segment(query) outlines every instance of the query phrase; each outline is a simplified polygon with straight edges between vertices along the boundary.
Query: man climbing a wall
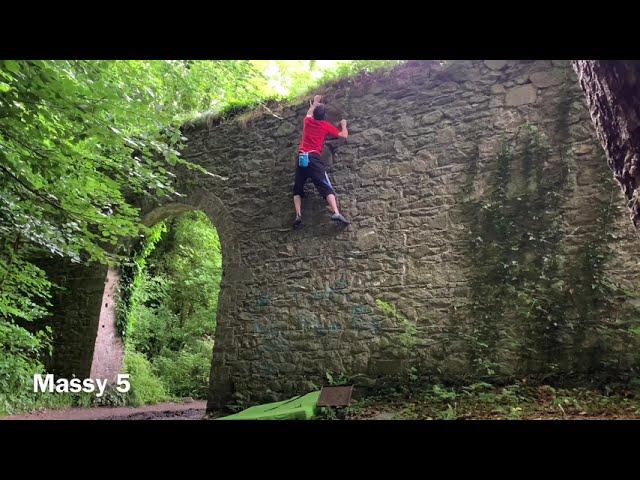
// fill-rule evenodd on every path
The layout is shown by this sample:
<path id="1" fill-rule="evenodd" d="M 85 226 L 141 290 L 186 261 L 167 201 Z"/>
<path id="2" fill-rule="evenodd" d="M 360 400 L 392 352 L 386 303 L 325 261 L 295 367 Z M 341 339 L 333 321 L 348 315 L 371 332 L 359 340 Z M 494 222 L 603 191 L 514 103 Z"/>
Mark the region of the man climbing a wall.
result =
<path id="1" fill-rule="evenodd" d="M 302 139 L 300 143 L 295 175 L 293 194 L 296 217 L 293 226 L 297 230 L 302 224 L 301 205 L 304 194 L 304 183 L 310 178 L 318 191 L 327 202 L 333 211 L 332 220 L 341 225 L 346 225 L 350 222 L 339 212 L 336 199 L 335 192 L 328 178 L 321 156 L 326 136 L 347 138 L 348 133 L 345 119 L 341 120 L 341 131 L 325 120 L 325 107 L 321 102 L 321 96 L 316 94 L 304 119 Z"/>

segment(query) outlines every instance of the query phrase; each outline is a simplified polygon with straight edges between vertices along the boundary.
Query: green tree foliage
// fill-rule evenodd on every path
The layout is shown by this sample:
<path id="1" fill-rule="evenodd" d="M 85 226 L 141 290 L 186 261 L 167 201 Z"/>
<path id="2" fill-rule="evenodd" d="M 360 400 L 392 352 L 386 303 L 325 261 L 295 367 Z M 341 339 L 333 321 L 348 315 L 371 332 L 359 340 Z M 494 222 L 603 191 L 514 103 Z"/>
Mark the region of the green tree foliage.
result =
<path id="1" fill-rule="evenodd" d="M 298 77 L 293 81 L 288 95 L 290 98 L 299 96 L 312 91 L 324 84 L 341 79 L 347 79 L 355 76 L 359 74 L 368 74 L 377 71 L 389 70 L 403 62 L 398 60 L 355 60 L 353 61 L 347 61 L 337 64 L 335 68 L 325 70 L 321 75 L 316 78 L 310 75 L 306 77 Z"/>
<path id="2" fill-rule="evenodd" d="M 202 169 L 183 160 L 179 152 L 186 139 L 179 128 L 186 120 L 204 112 L 218 113 L 241 106 L 256 105 L 270 94 L 256 61 L 81 61 L 0 60 L 0 329 L 0 383 L 9 390 L 23 381 L 24 372 L 13 363 L 17 362 L 29 371 L 41 369 L 42 354 L 48 350 L 50 332 L 37 328 L 37 320 L 47 316 L 54 286 L 35 259 L 57 257 L 76 262 L 119 263 L 123 240 L 145 233 L 132 199 L 147 196 L 163 198 L 176 196 L 169 171 L 176 164 Z M 303 70 L 292 68 L 292 62 L 278 62 L 284 86 L 297 94 L 311 87 L 317 73 L 311 61 L 306 61 Z M 193 293 L 202 285 L 188 283 L 184 286 Z M 186 294 L 179 291 L 175 300 L 183 302 Z M 210 295 L 208 291 L 200 289 L 200 295 Z M 189 268 L 179 263 L 176 268 Z"/>
<path id="3" fill-rule="evenodd" d="M 111 246 L 126 236 L 138 233 L 137 212 L 126 200 L 130 194 L 170 195 L 174 193 L 167 175 L 167 167 L 182 161 L 178 149 L 184 140 L 178 128 L 183 117 L 219 103 L 231 102 L 248 93 L 239 87 L 253 70 L 249 62 L 214 62 L 204 63 L 153 61 L 144 62 L 128 61 L 37 61 L 21 62 L 5 61 L 0 70 L 0 171 L 3 179 L 0 207 L 3 222 L 2 237 L 22 244 L 28 244 L 77 260 L 106 260 Z"/>
<path id="4" fill-rule="evenodd" d="M 47 332 L 33 333 L 34 328 L 22 328 L 46 315 L 52 287 L 44 272 L 34 261 L 35 257 L 52 256 L 64 257 L 74 262 L 113 262 L 123 238 L 137 235 L 141 229 L 138 210 L 128 200 L 137 195 L 170 196 L 174 194 L 167 168 L 183 161 L 178 153 L 184 138 L 178 129 L 182 121 L 198 112 L 259 95 L 251 80 L 258 75 L 249 61 L 192 62 L 188 61 L 0 61 L 0 318 L 1 338 L 0 373 L 3 390 L 24 381 L 26 372 L 41 368 L 40 357 L 45 350 Z"/>
<path id="5" fill-rule="evenodd" d="M 135 310 L 140 302 L 144 302 L 146 298 L 146 290 L 141 288 L 142 283 L 145 278 L 145 274 L 147 263 L 147 259 L 163 236 L 167 231 L 167 223 L 161 222 L 148 229 L 147 235 L 142 237 L 128 258 L 124 260 L 120 266 L 121 277 L 119 284 L 119 300 L 116 304 L 117 318 L 117 331 L 122 337 L 126 337 L 127 326 L 130 312 Z"/>
<path id="6" fill-rule="evenodd" d="M 38 354 L 49 345 L 48 331 L 33 335 L 23 328 L 8 322 L 0 322 L 0 347 L 2 354 L 0 361 L 0 414 L 11 413 L 14 405 L 31 406 L 35 403 L 29 382 L 35 373 L 41 372 L 43 366 L 38 360 Z"/>
<path id="7" fill-rule="evenodd" d="M 344 60 L 330 61 L 300 60 L 260 60 L 252 62 L 262 75 L 254 81 L 265 97 L 271 98 L 292 100 L 311 93 L 322 85 L 338 79 L 350 78 L 361 73 L 369 73 L 383 69 L 389 69 L 403 62 L 398 60 Z"/>

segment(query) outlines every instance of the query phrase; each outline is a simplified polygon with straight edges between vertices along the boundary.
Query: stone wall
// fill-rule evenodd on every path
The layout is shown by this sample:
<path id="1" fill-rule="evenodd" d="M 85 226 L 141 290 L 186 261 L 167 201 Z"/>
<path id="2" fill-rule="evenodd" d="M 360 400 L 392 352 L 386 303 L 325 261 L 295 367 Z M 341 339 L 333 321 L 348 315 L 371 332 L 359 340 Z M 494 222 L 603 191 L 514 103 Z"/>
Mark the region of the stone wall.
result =
<path id="1" fill-rule="evenodd" d="M 49 326 L 53 332 L 52 355 L 45 361 L 47 372 L 63 378 L 89 378 L 102 305 L 107 270 L 107 266 L 95 265 L 82 265 L 60 260 L 48 259 L 35 262 L 46 271 L 49 279 L 57 285 L 52 294 L 51 316 L 38 322 L 38 327 Z"/>
<path id="2" fill-rule="evenodd" d="M 304 228 L 293 232 L 292 184 L 296 153 L 307 101 L 250 112 L 219 124 L 203 119 L 185 127 L 185 157 L 211 171 L 212 175 L 178 169 L 176 182 L 184 196 L 159 208 L 145 207 L 147 224 L 193 207 L 208 213 L 220 235 L 224 265 L 208 407 L 281 399 L 326 385 L 328 373 L 368 387 L 410 373 L 412 377 L 437 376 L 454 381 L 517 376 L 629 371 L 635 367 L 637 346 L 628 315 L 637 303 L 639 242 L 619 207 L 623 196 L 610 177 L 574 72 L 566 61 L 495 61 L 411 62 L 392 71 L 339 82 L 322 88 L 330 121 L 349 120 L 349 141 L 334 141 L 323 155 L 343 213 L 353 222 L 346 230 L 332 225 L 328 208 L 309 182 L 303 206 Z M 68 317 L 88 326 L 92 349 L 102 294 L 77 294 Z M 67 345 L 57 348 L 61 359 L 74 348 L 85 327 L 73 329 Z M 81 282 L 75 288 L 88 288 L 104 281 L 105 271 L 95 272 L 96 282 Z"/>
<path id="3" fill-rule="evenodd" d="M 547 155 L 532 160 L 544 181 L 562 171 L 564 179 L 554 204 L 541 204 L 561 233 L 555 240 L 569 259 L 593 230 L 598 213 L 592 196 L 619 198 L 620 194 L 611 181 L 601 179 L 602 168 L 606 169 L 575 74 L 566 61 L 454 61 L 441 66 L 428 62 L 412 62 L 385 75 L 366 76 L 322 89 L 330 120 L 349 119 L 350 138 L 325 155 L 343 213 L 354 222 L 344 231 L 330 224 L 328 209 L 309 182 L 303 206 L 304 228 L 292 232 L 293 210 L 291 192 L 296 149 L 307 104 L 274 106 L 268 111 L 256 111 L 216 125 L 202 121 L 184 128 L 189 141 L 183 155 L 221 177 L 181 172 L 179 182 L 187 203 L 207 212 L 220 231 L 225 267 L 220 300 L 209 404 L 211 408 L 233 400 L 265 401 L 307 391 L 326 383 L 326 373 L 348 375 L 361 384 L 374 384 L 380 376 L 399 374 L 410 366 L 451 378 L 468 377 L 476 360 L 462 331 L 474 332 L 474 317 L 465 313 L 480 266 L 472 262 L 474 212 L 469 213 L 469 204 L 481 210 L 494 193 L 501 145 L 513 145 L 508 201 L 516 202 L 519 190 L 530 188 L 518 180 L 520 138 L 531 125 L 548 148 Z M 602 269 L 634 290 L 640 270 L 635 258 L 612 258 Z M 627 253 L 638 250 L 634 232 L 614 215 L 615 241 L 629 243 Z M 506 374 L 528 373 L 516 346 L 509 351 Z M 592 325 L 579 339 L 570 340 L 572 351 L 580 351 L 599 330 Z M 618 361 L 618 368 L 631 368 L 629 355 Z M 561 364 L 570 370 L 576 363 L 568 361 Z M 534 248 L 528 255 L 540 261 Z M 531 213 L 533 229 L 538 219 Z"/>

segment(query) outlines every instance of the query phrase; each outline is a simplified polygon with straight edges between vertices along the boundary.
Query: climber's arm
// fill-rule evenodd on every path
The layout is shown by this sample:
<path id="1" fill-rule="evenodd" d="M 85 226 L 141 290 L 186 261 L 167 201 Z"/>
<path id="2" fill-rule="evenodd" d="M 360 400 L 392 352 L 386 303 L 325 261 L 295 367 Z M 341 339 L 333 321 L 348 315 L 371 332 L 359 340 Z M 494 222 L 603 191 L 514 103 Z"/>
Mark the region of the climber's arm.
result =
<path id="1" fill-rule="evenodd" d="M 338 136 L 342 138 L 347 139 L 348 135 L 347 125 L 347 121 L 344 119 L 342 119 L 340 123 L 341 123 L 341 130 Z"/>
<path id="2" fill-rule="evenodd" d="M 321 95 L 315 95 L 314 98 L 313 102 L 310 102 L 310 106 L 307 112 L 306 117 L 311 117 L 313 116 L 313 112 L 318 104 L 320 104 L 321 99 Z"/>
<path id="3" fill-rule="evenodd" d="M 348 133 L 346 124 L 346 120 L 342 119 L 340 123 L 341 127 L 341 131 L 332 124 L 328 122 L 324 121 L 322 122 L 324 126 L 325 131 L 329 137 L 334 138 L 342 138 L 346 139 L 348 137 Z"/>

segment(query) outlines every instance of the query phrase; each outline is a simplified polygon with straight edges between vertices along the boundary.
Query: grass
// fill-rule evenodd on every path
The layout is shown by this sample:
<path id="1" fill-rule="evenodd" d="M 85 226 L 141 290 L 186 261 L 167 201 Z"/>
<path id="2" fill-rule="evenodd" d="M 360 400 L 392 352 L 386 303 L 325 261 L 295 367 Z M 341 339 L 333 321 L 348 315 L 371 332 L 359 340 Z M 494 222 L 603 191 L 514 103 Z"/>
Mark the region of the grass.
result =
<path id="1" fill-rule="evenodd" d="M 82 392 L 78 393 L 69 393 L 44 392 L 40 393 L 34 393 L 21 402 L 13 402 L 10 406 L 2 401 L 0 397 L 0 403 L 4 404 L 0 408 L 0 417 L 17 414 L 29 413 L 47 410 L 56 410 L 72 408 L 81 408 L 93 406 L 94 398 L 94 394 Z"/>
<path id="2" fill-rule="evenodd" d="M 227 104 L 217 111 L 204 112 L 184 121 L 185 125 L 196 126 L 206 125 L 210 128 L 231 119 L 235 119 L 244 123 L 264 113 L 260 106 L 265 109 L 286 107 L 301 103 L 303 99 L 330 85 L 356 78 L 361 75 L 379 74 L 390 70 L 405 62 L 396 60 L 365 60 L 363 61 L 355 61 L 339 65 L 335 70 L 328 70 L 318 79 L 306 86 L 302 93 L 293 92 L 289 94 L 280 96 L 268 96 Z"/>

